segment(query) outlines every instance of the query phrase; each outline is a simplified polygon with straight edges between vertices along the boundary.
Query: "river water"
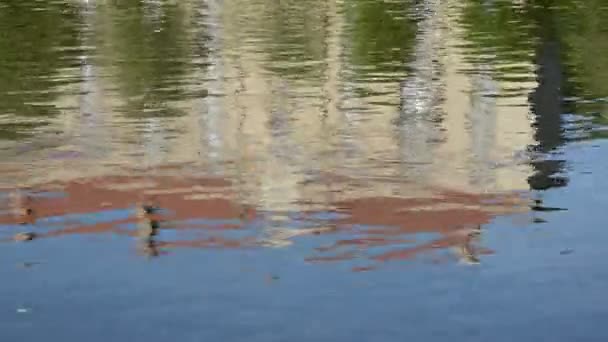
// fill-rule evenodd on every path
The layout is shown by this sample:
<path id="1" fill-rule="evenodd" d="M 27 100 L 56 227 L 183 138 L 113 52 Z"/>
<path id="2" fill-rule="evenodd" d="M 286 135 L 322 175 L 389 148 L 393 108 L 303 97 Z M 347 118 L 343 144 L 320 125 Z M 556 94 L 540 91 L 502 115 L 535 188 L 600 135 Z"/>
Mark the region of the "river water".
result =
<path id="1" fill-rule="evenodd" d="M 608 234 L 603 216 L 608 204 L 608 140 L 608 4 L 601 0 L 401 0 L 121 0 L 0 0 L 0 340 L 5 341 L 448 341 L 607 341 L 608 304 L 605 297 Z"/>

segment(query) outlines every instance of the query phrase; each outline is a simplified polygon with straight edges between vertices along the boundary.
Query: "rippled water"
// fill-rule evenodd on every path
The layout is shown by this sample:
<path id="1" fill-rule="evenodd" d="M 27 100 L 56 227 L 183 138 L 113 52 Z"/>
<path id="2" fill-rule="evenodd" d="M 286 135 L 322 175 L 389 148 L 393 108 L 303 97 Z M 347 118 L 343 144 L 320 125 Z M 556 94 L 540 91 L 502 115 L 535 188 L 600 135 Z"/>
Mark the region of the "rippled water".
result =
<path id="1" fill-rule="evenodd" d="M 608 276 L 601 262 L 606 256 L 603 209 L 608 201 L 608 183 L 605 179 L 608 125 L 608 6 L 599 0 L 396 1 L 354 0 L 17 1 L 0 0 L 0 315 L 0 337 L 9 340 L 127 340 L 325 340 L 329 341 L 458 340 L 605 340 L 603 292 Z"/>

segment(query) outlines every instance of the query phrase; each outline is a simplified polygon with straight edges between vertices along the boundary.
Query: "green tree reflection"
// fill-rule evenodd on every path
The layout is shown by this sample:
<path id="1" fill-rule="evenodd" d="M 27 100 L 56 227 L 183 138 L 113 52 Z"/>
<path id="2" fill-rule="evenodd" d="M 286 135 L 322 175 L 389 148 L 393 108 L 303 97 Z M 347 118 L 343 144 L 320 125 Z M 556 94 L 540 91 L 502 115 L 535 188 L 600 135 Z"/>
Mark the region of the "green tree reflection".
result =
<path id="1" fill-rule="evenodd" d="M 571 110 L 575 113 L 595 117 L 595 123 L 608 124 L 608 25 L 608 8 L 603 0 L 575 1 L 561 0 L 555 10 L 557 26 L 564 47 L 563 56 L 566 66 L 566 73 L 569 81 L 566 87 L 567 94 L 575 98 L 571 103 Z M 593 136 L 601 136 L 598 132 Z"/>
<path id="2" fill-rule="evenodd" d="M 74 78 L 61 77 L 64 69 L 77 66 L 77 50 L 71 48 L 78 46 L 78 11 L 71 6 L 62 2 L 49 2 L 6 0 L 1 3 L 0 14 L 0 112 L 4 117 L 0 124 L 0 139 L 16 140 L 24 137 L 35 128 L 48 124 L 50 119 L 57 116 L 61 111 L 54 106 L 59 93 L 57 87 L 68 82 L 75 82 Z"/>
<path id="3" fill-rule="evenodd" d="M 532 0 L 524 1 L 502 0 L 495 1 L 475 0 L 464 1 L 461 22 L 465 29 L 470 61 L 474 63 L 489 63 L 497 65 L 529 61 L 533 59 L 543 41 L 554 40 L 558 46 L 557 62 L 561 65 L 562 82 L 559 86 L 562 97 L 574 99 L 567 102 L 567 109 L 573 113 L 593 117 L 596 123 L 606 123 L 608 114 L 607 102 L 608 90 L 608 30 L 605 24 L 608 18 L 608 9 L 602 0 L 579 1 L 573 0 Z M 527 80 L 531 77 L 522 76 L 519 66 L 496 69 L 496 78 L 510 81 Z"/>
<path id="4" fill-rule="evenodd" d="M 259 33 L 263 36 L 263 48 L 268 54 L 268 61 L 265 66 L 267 70 L 290 79 L 317 81 L 322 77 L 326 68 L 326 63 L 325 59 L 327 51 L 326 41 L 328 33 L 328 23 L 329 17 L 327 1 L 313 0 L 270 0 L 263 2 L 264 13 L 260 15 L 265 19 L 262 23 L 263 30 Z"/>
<path id="5" fill-rule="evenodd" d="M 383 75 L 383 81 L 389 80 L 400 81 L 406 73 L 408 61 L 412 51 L 416 34 L 416 23 L 409 15 L 412 9 L 412 4 L 408 1 L 396 1 L 354 0 L 345 2 L 345 9 L 346 19 L 348 23 L 346 33 L 350 47 L 349 57 L 360 79 Z"/>
<path id="6" fill-rule="evenodd" d="M 148 117 L 170 117 L 184 114 L 171 103 L 188 97 L 187 76 L 193 69 L 191 42 L 192 37 L 186 11 L 183 6 L 175 2 L 162 1 L 158 2 L 130 0 L 111 3 L 98 9 L 106 22 L 102 36 L 104 56 L 109 56 L 106 62 L 115 70 L 120 93 L 126 102 L 126 107 L 122 109 L 127 117 L 141 118 Z"/>
<path id="7" fill-rule="evenodd" d="M 467 43 L 464 47 L 467 61 L 476 66 L 485 65 L 492 66 L 492 75 L 494 79 L 501 81 L 521 82 L 534 81 L 535 76 L 525 64 L 532 62 L 534 53 L 538 40 L 536 33 L 536 25 L 527 6 L 511 0 L 488 1 L 484 0 L 467 0 L 462 5 L 462 14 L 459 21 L 464 28 L 464 38 Z"/>

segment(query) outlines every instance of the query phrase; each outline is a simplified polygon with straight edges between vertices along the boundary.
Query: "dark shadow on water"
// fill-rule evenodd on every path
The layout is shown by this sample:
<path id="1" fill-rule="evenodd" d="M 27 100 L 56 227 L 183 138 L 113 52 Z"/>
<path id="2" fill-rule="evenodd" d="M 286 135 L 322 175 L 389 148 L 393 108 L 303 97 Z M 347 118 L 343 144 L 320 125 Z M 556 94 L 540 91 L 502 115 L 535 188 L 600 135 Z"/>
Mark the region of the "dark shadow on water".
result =
<path id="1" fill-rule="evenodd" d="M 532 162 L 535 172 L 528 180 L 532 190 L 545 190 L 556 187 L 566 186 L 568 182 L 567 178 L 559 176 L 564 170 L 565 162 L 560 160 L 544 160 L 545 155 L 555 151 L 565 143 L 562 125 L 562 116 L 564 109 L 562 104 L 563 94 L 561 90 L 564 85 L 560 45 L 555 32 L 552 16 L 539 12 L 551 10 L 541 6 L 532 10 L 534 15 L 539 15 L 533 18 L 539 22 L 539 29 L 540 42 L 536 50 L 535 62 L 537 66 L 537 76 L 538 86 L 530 96 L 533 112 L 535 116 L 535 121 L 533 125 L 535 129 L 535 138 L 537 145 L 531 150 L 539 155 L 539 160 Z"/>

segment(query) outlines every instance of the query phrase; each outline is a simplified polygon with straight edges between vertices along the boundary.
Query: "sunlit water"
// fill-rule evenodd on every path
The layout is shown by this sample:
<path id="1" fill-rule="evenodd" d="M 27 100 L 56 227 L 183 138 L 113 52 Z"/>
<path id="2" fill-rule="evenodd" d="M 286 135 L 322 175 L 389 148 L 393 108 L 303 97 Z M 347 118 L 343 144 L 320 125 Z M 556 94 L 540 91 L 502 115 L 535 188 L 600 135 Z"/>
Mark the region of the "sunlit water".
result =
<path id="1" fill-rule="evenodd" d="M 604 289 L 608 281 L 603 213 L 608 202 L 607 156 L 608 88 L 608 5 L 599 0 L 402 1 L 350 0 L 24 1 L 0 0 L 0 340 L 107 341 L 241 341 L 446 341 L 606 341 Z"/>

